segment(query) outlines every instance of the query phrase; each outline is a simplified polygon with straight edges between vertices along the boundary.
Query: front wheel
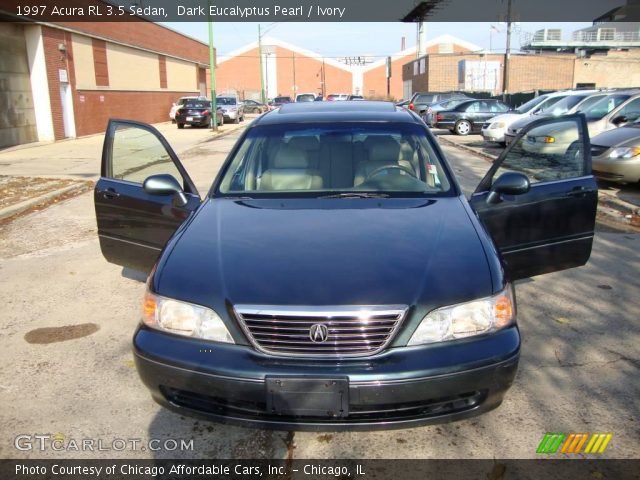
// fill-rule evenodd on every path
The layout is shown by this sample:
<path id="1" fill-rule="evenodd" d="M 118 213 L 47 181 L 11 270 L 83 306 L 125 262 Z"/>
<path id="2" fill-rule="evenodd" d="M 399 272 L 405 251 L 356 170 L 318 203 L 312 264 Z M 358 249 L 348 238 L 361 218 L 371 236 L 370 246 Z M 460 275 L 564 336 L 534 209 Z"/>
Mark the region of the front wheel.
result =
<path id="1" fill-rule="evenodd" d="M 468 121 L 464 120 L 460 120 L 462 121 L 457 122 L 455 126 L 455 133 L 458 135 L 465 136 L 469 134 L 471 130 L 471 125 Z"/>
<path id="2" fill-rule="evenodd" d="M 178 129 L 182 129 L 184 128 L 184 124 L 182 123 L 178 123 L 177 126 Z"/>

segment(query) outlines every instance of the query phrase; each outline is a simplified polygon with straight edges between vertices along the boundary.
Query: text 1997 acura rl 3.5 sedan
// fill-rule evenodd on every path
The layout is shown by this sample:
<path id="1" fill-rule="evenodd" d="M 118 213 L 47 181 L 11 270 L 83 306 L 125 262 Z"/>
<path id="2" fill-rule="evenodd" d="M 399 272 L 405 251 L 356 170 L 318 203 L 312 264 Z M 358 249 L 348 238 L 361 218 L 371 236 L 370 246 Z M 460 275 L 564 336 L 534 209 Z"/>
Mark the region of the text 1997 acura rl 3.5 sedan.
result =
<path id="1" fill-rule="evenodd" d="M 406 427 L 460 419 L 498 407 L 515 376 L 520 346 L 513 284 L 514 280 L 586 264 L 591 252 L 598 190 L 591 172 L 588 132 L 582 115 L 545 119 L 526 128 L 489 171 L 469 200 L 465 198 L 433 135 L 416 114 L 383 102 L 314 102 L 284 106 L 255 120 L 240 137 L 203 200 L 165 139 L 152 126 L 124 120 L 111 120 L 106 134 L 101 177 L 95 189 L 95 206 L 102 253 L 111 262 L 150 273 L 140 322 L 133 339 L 137 372 L 156 400 L 171 409 L 216 420 L 277 428 L 326 430 Z M 577 148 L 543 163 L 520 147 L 528 128 L 560 121 L 574 131 Z"/>

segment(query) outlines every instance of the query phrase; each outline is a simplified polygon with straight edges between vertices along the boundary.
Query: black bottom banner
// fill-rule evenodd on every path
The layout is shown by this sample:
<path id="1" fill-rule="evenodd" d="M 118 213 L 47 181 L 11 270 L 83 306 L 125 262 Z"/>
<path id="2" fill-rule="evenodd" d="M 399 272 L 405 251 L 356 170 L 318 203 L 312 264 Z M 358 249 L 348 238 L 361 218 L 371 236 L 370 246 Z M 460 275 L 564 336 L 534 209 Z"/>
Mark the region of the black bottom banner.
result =
<path id="1" fill-rule="evenodd" d="M 45 480 L 51 479 L 68 480 L 83 479 L 110 480 L 249 479 L 269 478 L 278 479 L 390 479 L 397 480 L 466 479 L 489 480 L 516 479 L 554 479 L 615 480 L 640 479 L 640 460 L 570 459 L 505 460 L 246 460 L 43 460 L 0 460 L 0 480 L 24 479 Z"/>

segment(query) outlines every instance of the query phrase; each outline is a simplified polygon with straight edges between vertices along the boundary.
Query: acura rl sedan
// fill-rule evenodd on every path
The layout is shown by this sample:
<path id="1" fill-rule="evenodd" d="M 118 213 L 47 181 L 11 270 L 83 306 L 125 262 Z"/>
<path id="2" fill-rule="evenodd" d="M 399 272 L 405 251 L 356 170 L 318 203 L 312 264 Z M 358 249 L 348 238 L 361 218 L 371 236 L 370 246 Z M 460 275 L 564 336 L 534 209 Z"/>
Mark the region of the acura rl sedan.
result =
<path id="1" fill-rule="evenodd" d="M 218 421 L 280 429 L 319 430 L 398 428 L 457 420 L 499 407 L 516 374 L 521 342 L 517 321 L 515 280 L 586 264 L 592 248 L 598 188 L 591 174 L 588 132 L 582 115 L 562 117 L 563 127 L 573 129 L 577 144 L 571 153 L 550 166 L 520 146 L 529 129 L 560 121 L 551 117 L 527 127 L 489 170 L 469 199 L 464 196 L 436 140 L 418 115 L 390 103 L 361 101 L 287 104 L 256 119 L 238 139 L 208 193 L 201 197 L 177 155 L 154 127 L 133 121 L 111 119 L 105 136 L 101 177 L 95 188 L 95 205 L 101 250 L 108 261 L 148 273 L 147 291 L 139 314 L 131 311 L 132 325 L 140 319 L 132 341 L 137 372 L 155 400 L 170 409 Z"/>

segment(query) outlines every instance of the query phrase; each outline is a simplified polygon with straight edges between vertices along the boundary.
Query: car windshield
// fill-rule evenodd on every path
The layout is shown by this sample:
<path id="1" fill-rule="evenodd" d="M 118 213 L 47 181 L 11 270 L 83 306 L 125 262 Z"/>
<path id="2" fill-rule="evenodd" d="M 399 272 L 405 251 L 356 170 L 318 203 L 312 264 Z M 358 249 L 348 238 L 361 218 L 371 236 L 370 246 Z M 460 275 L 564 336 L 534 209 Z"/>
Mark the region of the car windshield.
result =
<path id="1" fill-rule="evenodd" d="M 566 98 L 566 96 L 555 96 L 547 98 L 544 102 L 541 102 L 540 107 L 534 114 L 550 113 L 553 107 L 562 100 Z"/>
<path id="2" fill-rule="evenodd" d="M 217 97 L 215 102 L 219 105 L 236 105 L 237 102 L 235 97 Z"/>
<path id="3" fill-rule="evenodd" d="M 192 109 L 209 108 L 212 104 L 208 101 L 192 100 L 188 100 L 184 105 L 184 107 L 188 109 Z"/>
<path id="4" fill-rule="evenodd" d="M 243 141 L 227 165 L 216 188 L 216 193 L 223 196 L 274 197 L 290 196 L 305 197 L 427 196 L 452 194 L 451 181 L 423 127 L 413 124 L 347 123 L 337 123 L 265 125 L 250 129 Z"/>
<path id="5" fill-rule="evenodd" d="M 299 102 L 311 102 L 315 101 L 315 95 L 311 94 L 300 94 L 299 96 L 298 94 L 296 101 Z"/>
<path id="6" fill-rule="evenodd" d="M 588 109 L 583 111 L 585 114 L 587 121 L 596 121 L 601 119 L 629 98 L 632 95 L 626 94 L 614 94 L 616 95 L 611 95 L 604 98 L 594 104 Z"/>
<path id="7" fill-rule="evenodd" d="M 520 114 L 525 114 L 529 112 L 549 97 L 545 95 L 541 95 L 543 96 L 536 97 L 530 100 L 516 109 L 515 111 Z"/>
<path id="8" fill-rule="evenodd" d="M 541 110 L 541 112 L 552 115 L 557 116 L 565 114 L 586 97 L 582 95 L 571 95 L 566 97 L 562 98 L 558 101 L 552 104 L 548 105 L 545 104 Z"/>
<path id="9" fill-rule="evenodd" d="M 605 97 L 602 95 L 595 95 L 587 98 L 581 103 L 579 105 L 577 109 L 576 108 L 576 112 L 584 112 L 588 110 L 596 103 Z"/>

